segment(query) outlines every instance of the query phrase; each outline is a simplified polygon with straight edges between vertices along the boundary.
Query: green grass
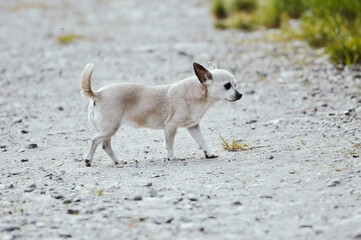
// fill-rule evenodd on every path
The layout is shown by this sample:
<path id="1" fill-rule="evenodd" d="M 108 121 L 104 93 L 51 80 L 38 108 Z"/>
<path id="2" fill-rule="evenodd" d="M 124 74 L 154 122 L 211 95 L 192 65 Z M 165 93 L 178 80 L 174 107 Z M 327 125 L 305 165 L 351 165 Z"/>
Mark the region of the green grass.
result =
<path id="1" fill-rule="evenodd" d="M 212 6 L 211 10 L 213 15 L 218 19 L 222 19 L 227 18 L 228 14 L 226 9 L 226 5 L 224 0 L 213 0 Z"/>
<path id="2" fill-rule="evenodd" d="M 99 190 L 95 188 L 94 188 L 91 193 L 93 196 L 103 196 L 104 194 L 104 190 L 100 189 L 102 190 Z"/>
<path id="3" fill-rule="evenodd" d="M 22 3 L 24 4 L 19 4 L 11 8 L 11 11 L 17 11 L 31 8 L 35 8 L 43 10 L 45 10 L 49 8 L 50 8 L 50 6 L 42 3 Z"/>
<path id="4" fill-rule="evenodd" d="M 229 141 L 230 140 L 224 139 L 221 135 L 220 137 L 222 141 L 222 146 L 225 150 L 230 151 L 247 150 L 251 148 L 246 144 L 241 142 L 237 142 L 236 140 L 232 140 L 231 144 Z"/>
<path id="5" fill-rule="evenodd" d="M 231 2 L 230 0 L 230 5 L 231 11 L 234 11 L 239 12 L 237 11 L 253 12 L 257 7 L 257 0 L 232 0 Z"/>
<path id="6" fill-rule="evenodd" d="M 62 44 L 69 44 L 74 42 L 75 40 L 85 38 L 81 35 L 75 34 L 63 34 L 65 35 L 60 35 L 57 37 L 57 41 Z"/>
<path id="7" fill-rule="evenodd" d="M 268 28 L 280 28 L 285 29 L 284 34 L 289 35 L 291 40 L 295 38 L 307 41 L 314 48 L 324 47 L 329 55 L 331 61 L 337 64 L 344 64 L 351 65 L 361 63 L 361 0 L 259 0 L 213 0 L 212 12 L 217 20 L 215 24 L 215 28 L 234 28 L 248 31 L 252 31 L 256 29 L 260 26 L 265 26 Z M 300 29 L 292 29 L 287 27 L 290 19 L 301 19 Z"/>

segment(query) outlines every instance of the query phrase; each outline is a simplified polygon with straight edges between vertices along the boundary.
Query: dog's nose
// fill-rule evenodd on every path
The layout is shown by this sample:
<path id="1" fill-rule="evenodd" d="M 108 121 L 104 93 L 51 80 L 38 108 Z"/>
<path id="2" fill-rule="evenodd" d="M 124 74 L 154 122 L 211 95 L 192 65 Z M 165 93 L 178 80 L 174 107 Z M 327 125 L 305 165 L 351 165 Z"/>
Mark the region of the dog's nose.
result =
<path id="1" fill-rule="evenodd" d="M 237 91 L 236 94 L 236 99 L 238 100 L 242 98 L 242 94 Z"/>

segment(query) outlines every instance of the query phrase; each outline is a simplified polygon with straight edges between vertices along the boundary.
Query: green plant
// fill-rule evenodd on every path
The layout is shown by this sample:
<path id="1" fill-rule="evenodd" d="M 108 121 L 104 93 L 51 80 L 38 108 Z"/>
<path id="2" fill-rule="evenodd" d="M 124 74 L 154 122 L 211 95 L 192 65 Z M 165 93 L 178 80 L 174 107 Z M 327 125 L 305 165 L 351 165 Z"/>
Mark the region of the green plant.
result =
<path id="1" fill-rule="evenodd" d="M 359 148 L 357 149 L 361 148 L 361 142 L 358 143 L 350 141 L 350 142 L 353 146 L 353 148 Z"/>
<path id="2" fill-rule="evenodd" d="M 268 28 L 276 28 L 280 26 L 281 24 L 281 16 L 282 14 L 277 4 L 275 4 L 275 1 L 271 0 L 272 1 L 268 1 L 267 4 L 264 5 L 262 11 L 263 12 L 262 19 L 262 24 L 266 26 Z"/>
<path id="3" fill-rule="evenodd" d="M 231 11 L 235 11 L 237 12 L 241 11 L 250 12 L 254 11 L 257 7 L 257 1 L 255 0 L 232 0 L 230 3 L 230 7 Z"/>
<path id="4" fill-rule="evenodd" d="M 42 10 L 46 10 L 46 9 L 50 8 L 50 6 L 40 3 L 22 3 L 24 4 L 20 4 L 15 6 L 11 8 L 12 11 L 16 11 L 32 8 L 37 8 Z"/>
<path id="5" fill-rule="evenodd" d="M 74 42 L 75 40 L 83 38 L 83 36 L 82 35 L 74 34 L 70 34 L 66 35 L 61 35 L 57 37 L 57 41 L 62 44 L 68 44 Z"/>
<path id="6" fill-rule="evenodd" d="M 98 196 L 103 196 L 104 192 L 104 190 L 103 189 L 99 190 L 95 188 L 94 188 L 91 193 L 93 194 L 91 195 Z"/>
<path id="7" fill-rule="evenodd" d="M 213 0 L 212 6 L 211 10 L 213 15 L 218 19 L 222 19 L 227 18 L 228 14 L 226 8 L 226 4 L 224 0 Z"/>
<path id="8" fill-rule="evenodd" d="M 226 29 L 228 26 L 225 20 L 218 19 L 214 24 L 214 27 L 218 29 Z"/>
<path id="9" fill-rule="evenodd" d="M 361 62 L 361 30 L 360 26 L 361 20 L 361 0 L 260 0 L 213 0 L 212 13 L 219 19 L 225 19 L 224 21 L 215 23 L 215 27 L 223 29 L 227 27 L 252 31 L 262 24 L 268 28 L 275 28 L 288 26 L 288 20 L 294 18 L 301 18 L 300 30 L 289 30 L 284 34 L 289 34 L 291 38 L 296 38 L 307 41 L 313 47 L 324 47 L 329 54 L 331 62 L 352 65 Z"/>
<path id="10" fill-rule="evenodd" d="M 234 27 L 232 28 L 240 29 L 248 31 L 251 31 L 255 29 L 258 25 L 257 19 L 254 17 L 255 16 L 247 13 L 241 12 L 232 16 L 229 20 L 229 26 Z"/>
<path id="11" fill-rule="evenodd" d="M 232 140 L 232 143 L 229 143 L 229 141 L 221 136 L 220 137 L 222 141 L 222 146 L 225 150 L 232 151 L 243 150 L 247 150 L 251 148 L 248 145 L 241 142 L 237 142 L 236 140 Z"/>
<path id="12" fill-rule="evenodd" d="M 340 172 L 347 169 L 348 167 L 348 165 L 344 166 L 346 167 L 341 168 L 335 167 L 334 163 L 330 164 L 329 163 L 329 167 L 335 171 L 336 172 Z"/>

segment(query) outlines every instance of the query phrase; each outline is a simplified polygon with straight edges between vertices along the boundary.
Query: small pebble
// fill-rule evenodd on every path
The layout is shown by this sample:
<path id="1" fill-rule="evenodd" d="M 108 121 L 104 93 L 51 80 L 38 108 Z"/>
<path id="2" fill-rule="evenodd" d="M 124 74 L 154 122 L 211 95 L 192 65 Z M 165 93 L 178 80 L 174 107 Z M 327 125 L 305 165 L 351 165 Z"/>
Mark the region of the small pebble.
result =
<path id="1" fill-rule="evenodd" d="M 269 159 L 273 159 L 274 158 L 272 154 L 269 158 Z"/>
<path id="2" fill-rule="evenodd" d="M 246 124 L 250 124 L 255 123 L 258 121 L 256 120 L 249 120 L 251 121 L 247 121 Z"/>
<path id="3" fill-rule="evenodd" d="M 21 159 L 21 162 L 28 162 L 29 161 L 28 158 L 25 158 Z"/>
<path id="4" fill-rule="evenodd" d="M 22 135 L 23 134 L 27 134 L 29 132 L 26 130 L 21 130 Z"/>
<path id="5" fill-rule="evenodd" d="M 330 187 L 334 187 L 342 183 L 338 180 L 335 180 L 331 181 L 331 183 L 327 186 Z"/>
<path id="6" fill-rule="evenodd" d="M 56 193 L 52 193 L 51 196 L 52 198 L 60 200 L 60 199 L 64 199 L 64 196 L 60 194 L 55 192 Z"/>
<path id="7" fill-rule="evenodd" d="M 26 148 L 30 149 L 34 149 L 38 147 L 38 145 L 34 143 L 31 143 L 27 145 Z"/>
<path id="8" fill-rule="evenodd" d="M 199 200 L 195 197 L 189 197 L 189 200 L 192 201 L 197 201 Z"/>
<path id="9" fill-rule="evenodd" d="M 3 228 L 2 229 L 1 227 L 0 232 L 11 232 L 15 230 L 20 230 L 20 227 L 16 226 L 8 226 Z"/>
<path id="10" fill-rule="evenodd" d="M 165 221 L 167 222 L 165 223 L 169 223 L 167 224 L 171 223 L 174 219 L 175 218 L 171 217 Z"/>
<path id="11" fill-rule="evenodd" d="M 70 238 L 73 236 L 70 234 L 59 234 L 59 237 L 64 238 Z"/>
<path id="12" fill-rule="evenodd" d="M 59 106 L 58 109 L 59 111 L 63 111 L 65 109 L 61 106 Z"/>
<path id="13" fill-rule="evenodd" d="M 77 215 L 79 214 L 79 210 L 68 209 L 67 212 L 68 214 L 72 214 Z"/>
<path id="14" fill-rule="evenodd" d="M 134 196 L 133 200 L 136 201 L 141 201 L 142 199 L 142 197 L 140 196 Z"/>
<path id="15" fill-rule="evenodd" d="M 22 121 L 21 117 L 20 119 L 13 120 L 15 121 L 12 123 L 21 123 Z"/>

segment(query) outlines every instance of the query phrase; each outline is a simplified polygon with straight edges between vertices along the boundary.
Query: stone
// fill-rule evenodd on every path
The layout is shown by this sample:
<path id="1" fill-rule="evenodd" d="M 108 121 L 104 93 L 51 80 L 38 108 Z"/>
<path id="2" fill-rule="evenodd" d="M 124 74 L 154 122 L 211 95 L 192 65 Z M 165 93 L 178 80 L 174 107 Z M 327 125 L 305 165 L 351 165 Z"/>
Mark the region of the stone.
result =
<path id="1" fill-rule="evenodd" d="M 136 196 L 134 196 L 133 200 L 136 201 L 141 201 L 142 199 L 142 197 L 138 195 Z"/>
<path id="2" fill-rule="evenodd" d="M 73 236 L 71 234 L 61 233 L 60 232 L 59 237 L 64 238 L 70 238 Z"/>
<path id="3" fill-rule="evenodd" d="M 20 118 L 15 120 L 14 119 L 13 123 L 22 123 L 22 119 Z"/>
<path id="4" fill-rule="evenodd" d="M 331 181 L 331 183 L 327 186 L 330 187 L 334 187 L 342 183 L 340 182 L 342 181 L 336 180 L 335 180 Z"/>
<path id="5" fill-rule="evenodd" d="M 168 224 L 172 222 L 174 219 L 175 218 L 171 217 L 169 218 L 164 222 L 167 223 L 168 223 Z"/>
<path id="6" fill-rule="evenodd" d="M 56 192 L 55 192 L 51 194 L 51 197 L 55 199 L 62 200 L 60 199 L 64 199 L 64 196 Z"/>
<path id="7" fill-rule="evenodd" d="M 21 159 L 21 162 L 28 162 L 29 161 L 28 158 L 25 158 Z"/>
<path id="8" fill-rule="evenodd" d="M 26 148 L 30 149 L 34 149 L 38 147 L 39 146 L 35 143 L 31 143 L 27 145 Z"/>
<path id="9" fill-rule="evenodd" d="M 157 197 L 158 195 L 157 196 L 157 191 L 156 190 L 152 188 L 152 190 L 151 188 L 149 192 L 150 196 L 151 197 Z"/>
<path id="10" fill-rule="evenodd" d="M 190 196 L 188 199 L 191 201 L 199 201 L 197 200 L 199 199 L 194 196 Z"/>
<path id="11" fill-rule="evenodd" d="M 60 111 L 64 111 L 64 108 L 61 106 L 59 106 L 58 109 Z"/>
<path id="12" fill-rule="evenodd" d="M 258 121 L 256 120 L 249 120 L 251 121 L 247 121 L 246 124 L 250 124 L 255 123 Z"/>
<path id="13" fill-rule="evenodd" d="M 274 158 L 273 155 L 270 155 L 269 158 L 271 160 Z"/>
<path id="14" fill-rule="evenodd" d="M 0 229 L 0 232 L 11 232 L 16 230 L 20 230 L 20 227 L 16 226 L 7 226 L 5 227 Z"/>
<path id="15" fill-rule="evenodd" d="M 32 184 L 28 186 L 24 191 L 25 192 L 31 192 L 35 190 L 36 189 L 36 185 L 34 184 Z"/>
<path id="16" fill-rule="evenodd" d="M 69 209 L 67 211 L 68 214 L 78 215 L 79 214 L 79 210 Z"/>

